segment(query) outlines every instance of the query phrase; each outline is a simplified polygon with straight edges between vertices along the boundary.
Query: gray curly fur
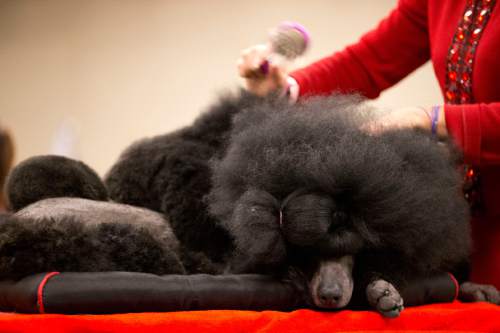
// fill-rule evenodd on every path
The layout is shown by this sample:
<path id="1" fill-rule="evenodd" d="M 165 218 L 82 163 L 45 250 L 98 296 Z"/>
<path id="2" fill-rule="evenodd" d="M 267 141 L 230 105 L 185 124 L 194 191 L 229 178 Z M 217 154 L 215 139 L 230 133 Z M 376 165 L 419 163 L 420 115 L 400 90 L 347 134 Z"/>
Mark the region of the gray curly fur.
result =
<path id="1" fill-rule="evenodd" d="M 210 211 L 235 236 L 236 255 L 232 262 L 239 272 L 258 266 L 274 266 L 285 259 L 286 247 L 290 245 L 317 255 L 332 256 L 347 254 L 356 254 L 356 276 L 368 279 L 383 277 L 399 286 L 405 284 L 408 279 L 454 269 L 467 260 L 470 249 L 468 207 L 460 192 L 461 182 L 456 163 L 458 157 L 451 143 L 440 145 L 428 135 L 415 130 L 397 130 L 378 135 L 371 135 L 360 129 L 370 111 L 362 108 L 356 96 L 335 96 L 328 98 L 315 98 L 296 105 L 269 103 L 262 103 L 241 112 L 235 117 L 234 128 L 226 154 L 213 162 L 212 190 L 209 195 Z M 249 247 L 249 238 L 253 238 L 260 237 L 259 247 Z M 281 238 L 278 222 L 280 208 L 284 217 Z"/>

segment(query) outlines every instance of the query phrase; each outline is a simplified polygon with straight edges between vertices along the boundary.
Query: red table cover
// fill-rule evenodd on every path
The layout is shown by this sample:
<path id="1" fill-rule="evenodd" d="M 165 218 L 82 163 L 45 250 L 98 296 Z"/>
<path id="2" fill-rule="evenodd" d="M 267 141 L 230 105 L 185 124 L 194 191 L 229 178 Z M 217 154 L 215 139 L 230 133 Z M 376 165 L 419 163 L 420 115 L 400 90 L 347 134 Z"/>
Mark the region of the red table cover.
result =
<path id="1" fill-rule="evenodd" d="M 467 304 L 456 302 L 406 308 L 398 319 L 385 318 L 373 311 L 358 311 L 320 312 L 309 310 L 299 310 L 290 312 L 264 311 L 260 312 L 248 311 L 228 311 L 224 310 L 180 312 L 101 315 L 31 315 L 7 313 L 0 314 L 0 333 L 21 332 L 48 332 L 52 333 L 67 332 L 139 332 L 144 333 L 155 332 L 177 332 L 181 333 L 198 332 L 215 332 L 219 333 L 244 332 L 363 332 L 375 332 L 379 331 L 392 332 L 404 331 L 409 332 L 436 331 L 447 332 L 451 331 L 472 332 L 500 332 L 500 306 L 484 303 Z"/>

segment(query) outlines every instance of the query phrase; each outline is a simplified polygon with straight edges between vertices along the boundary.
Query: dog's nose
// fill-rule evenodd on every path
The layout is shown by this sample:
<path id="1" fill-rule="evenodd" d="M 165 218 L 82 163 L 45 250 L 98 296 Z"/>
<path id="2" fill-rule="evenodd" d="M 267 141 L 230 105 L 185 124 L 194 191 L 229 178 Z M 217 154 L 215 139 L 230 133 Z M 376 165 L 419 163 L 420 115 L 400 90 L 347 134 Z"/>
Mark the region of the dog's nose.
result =
<path id="1" fill-rule="evenodd" d="M 334 307 L 338 304 L 342 297 L 342 290 L 339 284 L 321 284 L 318 289 L 318 297 L 320 301 L 322 306 L 329 307 Z"/>

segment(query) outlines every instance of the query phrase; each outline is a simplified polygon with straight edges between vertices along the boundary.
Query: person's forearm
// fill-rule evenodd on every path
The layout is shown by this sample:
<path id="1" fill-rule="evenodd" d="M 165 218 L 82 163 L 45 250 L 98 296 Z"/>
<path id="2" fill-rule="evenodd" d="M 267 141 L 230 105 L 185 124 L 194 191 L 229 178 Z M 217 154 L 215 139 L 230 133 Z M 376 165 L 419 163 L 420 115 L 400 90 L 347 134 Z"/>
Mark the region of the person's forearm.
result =
<path id="1" fill-rule="evenodd" d="M 430 57 L 428 32 L 427 27 L 427 11 L 422 2 L 413 0 L 400 0 L 397 6 L 376 28 L 362 36 L 358 42 L 349 46 L 306 67 L 293 72 L 291 76 L 299 83 L 299 96 L 326 95 L 334 92 L 347 93 L 359 93 L 369 98 L 375 98 L 385 89 L 393 85 L 424 63 Z"/>

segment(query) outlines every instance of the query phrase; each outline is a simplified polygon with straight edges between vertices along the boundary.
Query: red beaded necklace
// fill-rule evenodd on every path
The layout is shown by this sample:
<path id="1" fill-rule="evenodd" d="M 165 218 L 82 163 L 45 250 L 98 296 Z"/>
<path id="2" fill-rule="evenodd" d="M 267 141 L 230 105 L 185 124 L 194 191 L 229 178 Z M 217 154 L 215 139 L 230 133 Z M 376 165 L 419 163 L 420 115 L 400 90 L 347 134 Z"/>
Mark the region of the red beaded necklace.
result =
<path id="1" fill-rule="evenodd" d="M 458 26 L 448 53 L 447 61 L 446 80 L 445 85 L 446 89 L 445 94 L 446 103 L 451 104 L 465 104 L 473 102 L 472 85 L 472 74 L 474 58 L 479 40 L 489 19 L 496 0 L 467 0 L 467 4 L 463 15 Z"/>
<path id="2" fill-rule="evenodd" d="M 445 88 L 445 99 L 447 104 L 465 104 L 474 102 L 472 90 L 472 75 L 474 58 L 480 38 L 489 19 L 492 11 L 495 4 L 495 0 L 467 0 L 466 8 L 458 26 L 448 53 L 447 62 Z M 481 204 L 480 191 L 480 183 L 479 172 L 470 166 L 465 166 L 464 195 L 468 201 L 473 212 L 477 211 Z"/>

